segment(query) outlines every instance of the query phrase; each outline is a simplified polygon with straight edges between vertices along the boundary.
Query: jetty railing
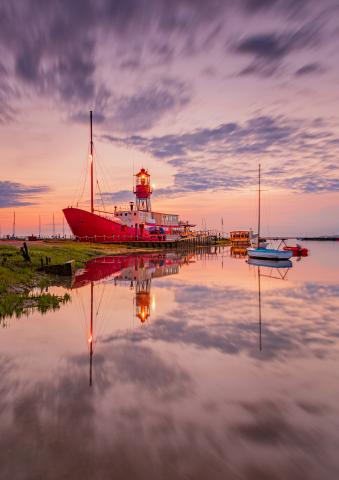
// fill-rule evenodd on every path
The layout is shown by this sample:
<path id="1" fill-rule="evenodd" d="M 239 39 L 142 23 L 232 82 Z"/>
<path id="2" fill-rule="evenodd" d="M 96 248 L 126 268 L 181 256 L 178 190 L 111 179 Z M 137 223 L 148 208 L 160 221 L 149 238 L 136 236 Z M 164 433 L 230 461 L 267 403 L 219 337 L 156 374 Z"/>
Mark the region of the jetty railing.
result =
<path id="1" fill-rule="evenodd" d="M 184 249 L 200 246 L 212 245 L 216 244 L 218 237 L 215 235 L 211 235 L 204 232 L 196 235 L 182 238 L 172 239 L 166 239 L 166 235 L 154 235 L 147 237 L 135 238 L 129 238 L 125 235 L 117 235 L 115 234 L 111 236 L 104 235 L 84 236 L 81 237 L 77 236 L 75 237 L 76 241 L 100 243 L 110 243 L 123 244 L 133 246 L 173 248 Z"/>

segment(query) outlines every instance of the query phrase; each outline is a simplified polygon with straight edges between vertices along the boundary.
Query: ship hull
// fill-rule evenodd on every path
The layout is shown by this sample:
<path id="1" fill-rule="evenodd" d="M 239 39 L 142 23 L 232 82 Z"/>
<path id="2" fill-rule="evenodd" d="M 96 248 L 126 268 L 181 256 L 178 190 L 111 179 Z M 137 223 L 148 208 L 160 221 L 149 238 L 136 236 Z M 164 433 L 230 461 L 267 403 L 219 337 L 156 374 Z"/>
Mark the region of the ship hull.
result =
<path id="1" fill-rule="evenodd" d="M 141 226 L 135 227 L 130 227 L 108 218 L 77 208 L 70 207 L 63 210 L 67 222 L 74 236 L 80 241 L 88 241 L 102 243 L 117 243 L 129 241 L 162 241 L 166 239 L 165 235 L 152 235 Z"/>

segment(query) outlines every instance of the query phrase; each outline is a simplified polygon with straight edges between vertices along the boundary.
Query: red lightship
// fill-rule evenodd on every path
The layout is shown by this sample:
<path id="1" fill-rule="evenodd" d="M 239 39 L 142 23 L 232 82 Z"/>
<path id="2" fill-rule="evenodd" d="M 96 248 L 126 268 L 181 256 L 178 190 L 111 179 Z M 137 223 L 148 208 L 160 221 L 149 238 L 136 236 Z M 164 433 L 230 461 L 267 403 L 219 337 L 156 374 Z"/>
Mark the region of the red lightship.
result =
<path id="1" fill-rule="evenodd" d="M 152 187 L 150 181 L 150 175 L 146 169 L 142 168 L 135 176 L 135 182 L 133 191 L 135 195 L 135 202 L 130 202 L 128 207 L 122 207 L 114 206 L 114 212 L 95 209 L 94 202 L 94 156 L 92 126 L 92 110 L 90 116 L 90 175 L 91 207 L 89 211 L 73 207 L 63 208 L 63 213 L 74 236 L 80 241 L 88 241 L 104 243 L 118 243 L 132 241 L 161 241 L 172 240 L 189 235 L 194 225 L 179 220 L 179 216 L 175 214 L 165 214 L 152 211 L 151 204 Z"/>

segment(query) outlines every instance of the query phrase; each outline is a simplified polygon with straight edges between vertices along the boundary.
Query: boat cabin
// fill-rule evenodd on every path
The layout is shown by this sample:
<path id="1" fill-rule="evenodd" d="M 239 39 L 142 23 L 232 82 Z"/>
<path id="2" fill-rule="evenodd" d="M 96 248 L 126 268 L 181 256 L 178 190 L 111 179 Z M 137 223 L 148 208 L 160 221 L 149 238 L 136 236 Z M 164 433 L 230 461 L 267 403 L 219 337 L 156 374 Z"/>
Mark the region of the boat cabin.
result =
<path id="1" fill-rule="evenodd" d="M 247 246 L 251 244 L 252 235 L 252 231 L 250 230 L 237 230 L 235 231 L 231 231 L 230 234 L 230 240 L 232 245 L 242 245 Z"/>

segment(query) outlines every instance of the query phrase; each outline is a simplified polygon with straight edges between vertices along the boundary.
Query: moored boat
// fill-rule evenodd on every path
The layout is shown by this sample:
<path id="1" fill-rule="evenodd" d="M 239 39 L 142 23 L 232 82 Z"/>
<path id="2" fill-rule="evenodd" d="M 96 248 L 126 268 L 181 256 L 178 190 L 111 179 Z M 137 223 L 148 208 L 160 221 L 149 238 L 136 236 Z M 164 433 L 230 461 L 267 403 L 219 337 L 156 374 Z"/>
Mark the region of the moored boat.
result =
<path id="1" fill-rule="evenodd" d="M 293 252 L 291 251 L 287 251 L 275 249 L 261 248 L 248 248 L 247 253 L 250 258 L 265 259 L 278 261 L 276 260 L 286 260 L 292 257 L 293 256 Z"/>
<path id="2" fill-rule="evenodd" d="M 298 257 L 303 256 L 308 256 L 308 249 L 299 245 L 295 245 L 297 246 L 286 246 L 282 249 L 285 251 L 290 251 L 294 254 L 292 255 Z"/>
<path id="3" fill-rule="evenodd" d="M 261 166 L 259 163 L 258 176 L 258 182 L 259 186 L 258 191 L 258 229 L 257 244 L 256 248 L 251 247 L 247 248 L 247 253 L 250 258 L 266 259 L 278 261 L 279 260 L 287 260 L 293 256 L 293 252 L 277 249 L 272 249 L 266 248 L 266 243 L 265 245 L 261 244 L 262 240 L 260 237 L 261 215 Z"/>

